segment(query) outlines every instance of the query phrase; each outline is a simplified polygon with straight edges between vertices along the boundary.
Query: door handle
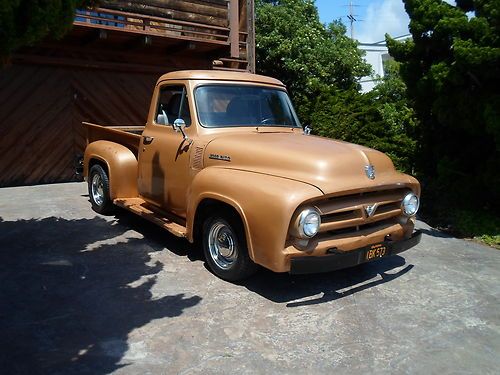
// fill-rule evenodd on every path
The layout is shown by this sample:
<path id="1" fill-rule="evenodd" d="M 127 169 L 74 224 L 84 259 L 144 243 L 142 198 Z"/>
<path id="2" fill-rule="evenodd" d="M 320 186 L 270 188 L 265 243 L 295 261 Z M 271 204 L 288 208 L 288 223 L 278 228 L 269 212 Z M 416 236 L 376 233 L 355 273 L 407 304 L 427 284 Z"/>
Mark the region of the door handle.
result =
<path id="1" fill-rule="evenodd" d="M 146 145 L 151 144 L 153 142 L 154 138 L 154 137 L 147 136 L 143 136 L 143 143 Z"/>

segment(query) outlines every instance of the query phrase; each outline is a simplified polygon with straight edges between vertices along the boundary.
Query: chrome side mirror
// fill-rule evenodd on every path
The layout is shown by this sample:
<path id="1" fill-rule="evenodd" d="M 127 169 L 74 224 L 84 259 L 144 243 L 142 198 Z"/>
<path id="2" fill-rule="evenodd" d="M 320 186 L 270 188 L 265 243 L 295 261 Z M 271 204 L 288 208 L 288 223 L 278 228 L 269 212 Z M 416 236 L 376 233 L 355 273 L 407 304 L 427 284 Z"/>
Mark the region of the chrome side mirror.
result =
<path id="1" fill-rule="evenodd" d="M 176 132 L 181 132 L 183 139 L 191 143 L 191 141 L 187 136 L 185 132 L 186 125 L 184 120 L 180 118 L 179 118 L 175 120 L 173 124 L 173 127 Z"/>
<path id="2" fill-rule="evenodd" d="M 312 130 L 312 128 L 308 125 L 307 124 L 304 128 L 304 134 L 306 135 L 310 135 L 310 134 Z"/>
<path id="3" fill-rule="evenodd" d="M 178 132 L 180 131 L 183 135 L 184 134 L 184 130 L 186 126 L 185 122 L 183 119 L 179 118 L 174 121 L 173 126 L 175 131 Z"/>

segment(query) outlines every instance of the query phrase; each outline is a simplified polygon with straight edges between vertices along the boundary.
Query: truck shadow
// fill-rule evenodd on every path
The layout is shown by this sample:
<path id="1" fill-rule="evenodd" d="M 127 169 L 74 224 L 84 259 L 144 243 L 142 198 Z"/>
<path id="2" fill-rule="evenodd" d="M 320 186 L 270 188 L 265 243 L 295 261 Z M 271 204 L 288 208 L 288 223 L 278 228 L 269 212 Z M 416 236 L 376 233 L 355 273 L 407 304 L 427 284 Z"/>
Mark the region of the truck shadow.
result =
<path id="1" fill-rule="evenodd" d="M 278 303 L 286 303 L 286 307 L 297 307 L 325 303 L 349 296 L 362 291 L 394 280 L 408 273 L 414 266 L 406 263 L 403 257 L 396 255 L 348 269 L 328 273 L 304 275 L 298 275 L 280 274 L 262 269 L 250 278 L 239 283 L 243 287 L 271 301 Z M 171 252 L 179 256 L 185 256 L 192 261 L 203 261 L 207 272 L 211 272 L 205 262 L 202 250 L 197 248 L 186 240 L 174 236 L 160 228 L 125 210 L 120 210 L 115 213 L 115 217 L 120 224 L 142 234 L 149 241 L 165 247 Z"/>
<path id="2" fill-rule="evenodd" d="M 118 208 L 114 213 L 114 217 L 118 222 L 121 225 L 137 232 L 144 236 L 148 241 L 158 246 L 161 246 L 167 248 L 169 252 L 173 253 L 179 256 L 185 256 L 192 261 L 204 261 L 204 259 L 202 251 L 198 251 L 187 239 L 183 238 L 177 237 L 172 234 L 139 216 L 131 213 L 124 209 Z"/>
<path id="3" fill-rule="evenodd" d="M 286 303 L 286 307 L 295 307 L 313 305 L 333 301 L 394 280 L 409 272 L 414 266 L 410 264 L 406 265 L 405 259 L 400 256 L 393 256 L 355 267 L 328 273 L 304 275 L 277 274 L 264 270 L 241 284 L 246 288 L 276 303 Z"/>
<path id="4" fill-rule="evenodd" d="M 126 365 L 129 346 L 127 341 L 129 333 L 155 319 L 180 316 L 184 310 L 201 302 L 199 295 L 187 296 L 182 293 L 173 295 L 153 295 L 152 288 L 155 284 L 157 275 L 163 268 L 162 263 L 152 261 L 152 253 L 165 249 L 163 244 L 142 240 L 127 232 L 127 227 L 100 218 L 71 220 L 51 217 L 42 219 L 3 221 L 0 217 L 0 333 L 0 368 L 2 373 L 53 374 L 80 373 L 107 374 Z"/>

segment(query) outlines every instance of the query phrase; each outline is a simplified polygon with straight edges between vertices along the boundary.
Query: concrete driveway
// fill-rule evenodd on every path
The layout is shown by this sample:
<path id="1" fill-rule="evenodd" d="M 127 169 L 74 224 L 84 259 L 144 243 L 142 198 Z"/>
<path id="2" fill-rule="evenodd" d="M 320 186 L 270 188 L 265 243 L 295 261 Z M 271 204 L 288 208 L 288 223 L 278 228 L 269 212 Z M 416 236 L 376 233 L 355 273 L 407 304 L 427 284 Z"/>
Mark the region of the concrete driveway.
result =
<path id="1" fill-rule="evenodd" d="M 400 373 L 423 374 L 498 374 L 500 364 L 500 251 L 469 242 L 448 237 L 420 223 L 425 235 L 420 245 L 403 254 L 347 270 L 322 275 L 292 276 L 263 271 L 241 285 L 224 282 L 209 273 L 196 249 L 127 212 L 121 212 L 115 217 L 102 217 L 91 211 L 84 183 L 0 189 L 0 374 L 55 374 L 245 374 Z"/>

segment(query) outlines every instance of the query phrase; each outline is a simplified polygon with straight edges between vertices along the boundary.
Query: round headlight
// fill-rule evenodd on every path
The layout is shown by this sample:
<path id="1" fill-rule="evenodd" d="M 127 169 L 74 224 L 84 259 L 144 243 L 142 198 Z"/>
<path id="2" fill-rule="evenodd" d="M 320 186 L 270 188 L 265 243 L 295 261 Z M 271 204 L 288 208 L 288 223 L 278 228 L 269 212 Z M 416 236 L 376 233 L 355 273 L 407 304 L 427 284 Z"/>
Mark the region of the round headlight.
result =
<path id="1" fill-rule="evenodd" d="M 408 193 L 404 198 L 402 202 L 402 207 L 404 214 L 408 216 L 412 216 L 416 214 L 419 208 L 419 200 L 418 196 L 413 193 Z"/>
<path id="2" fill-rule="evenodd" d="M 320 215 L 318 211 L 312 208 L 304 209 L 299 216 L 298 221 L 298 231 L 299 235 L 303 238 L 311 238 L 317 234 L 321 223 L 321 219 Z"/>

